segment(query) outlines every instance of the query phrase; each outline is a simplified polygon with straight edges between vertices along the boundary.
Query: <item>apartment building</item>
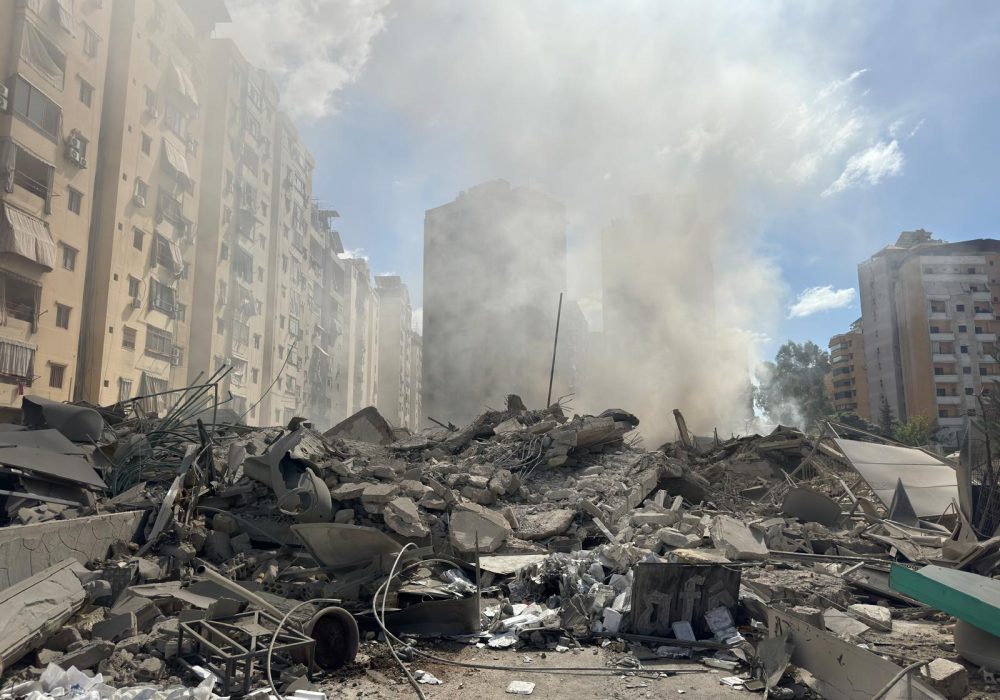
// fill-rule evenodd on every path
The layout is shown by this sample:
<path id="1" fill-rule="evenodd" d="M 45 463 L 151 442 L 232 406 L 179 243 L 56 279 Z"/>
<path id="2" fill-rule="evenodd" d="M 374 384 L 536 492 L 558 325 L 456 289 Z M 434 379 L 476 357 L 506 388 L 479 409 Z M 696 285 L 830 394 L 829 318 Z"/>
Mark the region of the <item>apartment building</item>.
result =
<path id="1" fill-rule="evenodd" d="M 422 336 L 411 329 L 410 350 L 410 367 L 409 371 L 410 389 L 409 415 L 407 425 L 413 430 L 419 430 L 425 423 L 422 410 Z"/>
<path id="2" fill-rule="evenodd" d="M 559 294 L 566 288 L 566 232 L 565 207 L 544 194 L 526 187 L 513 187 L 504 180 L 494 180 L 464 191 L 451 203 L 426 211 L 424 229 L 423 411 L 426 415 L 459 424 L 471 421 L 489 405 L 501 406 L 507 393 L 518 393 L 530 408 L 545 404 Z"/>
<path id="3" fill-rule="evenodd" d="M 187 359 L 192 303 L 195 226 L 198 216 L 202 152 L 200 147 L 205 119 L 205 40 L 217 21 L 229 20 L 222 2 L 177 2 L 170 0 L 139 0 L 111 3 L 110 55 L 97 160 L 96 199 L 91 229 L 78 398 L 105 405 L 134 396 L 154 394 L 188 384 Z M 144 410 L 161 413 L 171 405 L 168 397 L 145 402 Z"/>
<path id="4" fill-rule="evenodd" d="M 380 275 L 375 278 L 375 291 L 379 300 L 379 321 L 378 390 L 376 408 L 392 425 L 412 428 L 416 425 L 412 420 L 414 411 L 411 373 L 414 369 L 412 315 L 408 289 L 398 275 Z"/>
<path id="5" fill-rule="evenodd" d="M 191 343 L 187 382 L 194 383 L 199 374 L 209 375 L 224 364 L 232 366 L 221 387 L 232 396 L 231 408 L 250 425 L 271 424 L 270 415 L 262 416 L 257 402 L 265 388 L 263 370 L 267 348 L 264 342 L 268 280 L 273 268 L 268 257 L 273 238 L 272 219 L 272 181 L 275 171 L 272 137 L 277 119 L 278 91 L 266 72 L 249 64 L 231 39 L 211 39 L 206 45 L 205 111 L 213 116 L 206 125 L 203 145 L 194 296 L 198 301 L 191 310 Z"/>
<path id="6" fill-rule="evenodd" d="M 898 420 L 922 414 L 941 430 L 941 437 L 955 439 L 965 427 L 969 418 L 978 412 L 977 394 L 991 387 L 1000 372 L 995 335 L 1000 327 L 995 311 L 1000 293 L 1000 240 L 982 239 L 951 243 L 935 240 L 925 231 L 903 233 L 895 245 L 887 247 L 859 266 L 863 317 L 862 322 L 871 410 L 877 413 L 884 395 Z"/>
<path id="7" fill-rule="evenodd" d="M 332 227 L 332 221 L 340 215 L 334 210 L 320 208 L 314 204 L 311 214 L 309 262 L 312 269 L 304 318 L 309 330 L 308 343 L 303 346 L 305 362 L 303 382 L 305 389 L 304 403 L 306 414 L 318 427 L 328 428 L 348 416 L 339 412 L 335 397 L 337 381 L 347 370 L 344 295 L 347 274 L 345 262 L 340 257 L 344 252 L 339 233 Z"/>
<path id="8" fill-rule="evenodd" d="M 848 332 L 833 336 L 829 342 L 831 370 L 826 379 L 827 395 L 836 412 L 851 412 L 868 421 L 877 420 L 877 415 L 873 418 L 869 401 L 867 370 L 865 364 L 864 341 L 862 331 L 862 322 L 859 318 L 852 325 Z"/>
<path id="9" fill-rule="evenodd" d="M 73 3 L 68 0 L 8 0 L 0 4 L 0 65 L 0 270 L 0 407 L 18 406 L 24 392 L 59 400 L 71 399 L 78 387 L 77 363 L 96 173 L 94 158 L 100 136 L 111 13 L 108 3 Z"/>
<path id="10" fill-rule="evenodd" d="M 380 319 L 379 299 L 372 282 L 369 266 L 365 258 L 351 257 L 342 257 L 346 275 L 343 301 L 344 307 L 344 351 L 346 355 L 346 369 L 335 381 L 336 409 L 338 415 L 347 416 L 363 408 L 376 405 L 378 394 L 379 323 Z"/>
<path id="11" fill-rule="evenodd" d="M 262 404 L 265 412 L 262 420 L 275 424 L 286 423 L 293 417 L 301 414 L 304 395 L 303 377 L 307 366 L 305 359 L 309 342 L 303 330 L 309 284 L 315 280 L 317 273 L 309 258 L 311 239 L 312 175 L 316 162 L 301 142 L 295 126 L 285 114 L 279 114 L 276 121 L 273 140 L 274 156 L 274 174 L 271 180 L 271 228 L 273 232 L 267 249 L 272 273 L 268 281 L 264 338 L 264 386 L 269 388 Z"/>

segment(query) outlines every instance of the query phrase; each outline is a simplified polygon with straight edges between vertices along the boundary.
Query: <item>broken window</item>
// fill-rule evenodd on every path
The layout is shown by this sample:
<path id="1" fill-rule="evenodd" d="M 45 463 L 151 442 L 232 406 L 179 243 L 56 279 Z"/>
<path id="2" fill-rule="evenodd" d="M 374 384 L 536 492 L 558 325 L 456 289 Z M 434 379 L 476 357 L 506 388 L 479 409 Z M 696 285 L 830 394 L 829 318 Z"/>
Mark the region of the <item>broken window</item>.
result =
<path id="1" fill-rule="evenodd" d="M 152 263 L 153 267 L 162 266 L 177 274 L 185 267 L 179 245 L 158 233 L 154 235 L 154 242 L 152 248 Z"/>
<path id="2" fill-rule="evenodd" d="M 241 346 L 245 346 L 249 344 L 250 334 L 250 325 L 244 322 L 237 321 L 233 325 L 233 344 Z"/>
<path id="3" fill-rule="evenodd" d="M 164 122 L 168 129 L 184 139 L 186 130 L 186 119 L 183 113 L 174 105 L 167 100 L 165 107 L 164 114 Z"/>
<path id="4" fill-rule="evenodd" d="M 172 318 L 176 310 L 176 305 L 175 290 L 153 279 L 150 282 L 150 308 L 163 312 Z"/>
<path id="5" fill-rule="evenodd" d="M 51 203 L 54 173 L 54 167 L 13 142 L 8 140 L 0 144 L 0 158 L 3 162 L 6 176 L 5 188 L 8 192 L 12 192 L 15 185 L 43 200 L 45 213 L 51 213 Z"/>
<path id="6" fill-rule="evenodd" d="M 253 283 L 253 257 L 237 245 L 233 253 L 232 269 L 235 276 L 239 279 L 249 283 Z"/>
<path id="7" fill-rule="evenodd" d="M 38 309 L 40 305 L 41 291 L 41 286 L 29 279 L 6 271 L 0 273 L 0 294 L 3 300 L 3 306 L 1 310 L 3 325 L 8 325 L 10 318 L 30 323 L 32 332 L 37 330 Z"/>

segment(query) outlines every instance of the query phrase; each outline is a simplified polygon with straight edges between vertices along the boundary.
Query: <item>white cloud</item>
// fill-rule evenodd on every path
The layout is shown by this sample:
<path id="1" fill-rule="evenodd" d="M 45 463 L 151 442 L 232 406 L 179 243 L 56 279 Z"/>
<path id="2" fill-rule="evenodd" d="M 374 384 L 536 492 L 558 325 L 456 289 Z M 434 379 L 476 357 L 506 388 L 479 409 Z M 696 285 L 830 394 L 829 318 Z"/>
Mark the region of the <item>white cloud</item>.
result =
<path id="1" fill-rule="evenodd" d="M 280 4 L 270 0 L 229 0 L 228 5 L 232 19 L 230 25 L 220 25 L 218 35 L 233 38 L 253 64 L 269 71 L 280 87 L 283 105 L 292 117 L 314 119 L 337 112 L 336 93 L 356 81 L 369 59 L 373 41 L 386 27 L 385 10 L 390 0 L 282 0 Z"/>
<path id="2" fill-rule="evenodd" d="M 788 318 L 796 318 L 809 316 L 818 312 L 847 307 L 853 303 L 856 297 L 856 292 L 855 288 L 834 289 L 832 285 L 808 288 L 799 294 L 796 302 L 789 307 Z"/>
<path id="3" fill-rule="evenodd" d="M 348 249 L 337 255 L 341 259 L 360 259 L 369 262 L 369 257 L 365 252 L 364 248 L 357 248 L 355 249 Z"/>
<path id="4" fill-rule="evenodd" d="M 423 310 L 422 306 L 412 310 L 412 330 L 420 334 L 423 332 Z"/>
<path id="5" fill-rule="evenodd" d="M 825 197 L 838 193 L 848 188 L 865 184 L 877 185 L 884 179 L 901 173 L 905 159 L 896 139 L 888 142 L 881 141 L 865 150 L 856 153 L 849 158 L 845 168 L 838 178 L 821 194 Z"/>

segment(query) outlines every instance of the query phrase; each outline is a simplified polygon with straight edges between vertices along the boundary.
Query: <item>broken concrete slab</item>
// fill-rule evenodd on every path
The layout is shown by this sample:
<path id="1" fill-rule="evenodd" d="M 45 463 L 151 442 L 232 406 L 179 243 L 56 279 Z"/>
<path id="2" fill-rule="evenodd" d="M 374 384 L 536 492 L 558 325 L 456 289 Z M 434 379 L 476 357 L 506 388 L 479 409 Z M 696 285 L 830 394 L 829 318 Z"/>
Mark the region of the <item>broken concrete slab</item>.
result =
<path id="1" fill-rule="evenodd" d="M 705 618 L 705 613 L 720 607 L 728 609 L 737 606 L 741 575 L 739 568 L 716 565 L 697 565 L 641 562 L 635 567 L 631 593 L 631 609 L 626 618 L 625 630 L 632 633 L 664 637 L 671 636 L 675 622 L 689 622 L 699 639 L 711 637 L 712 633 Z"/>
<path id="2" fill-rule="evenodd" d="M 395 498 L 399 490 L 394 484 L 380 484 L 368 484 L 362 493 L 361 500 L 363 504 L 370 505 L 383 506 Z"/>
<path id="3" fill-rule="evenodd" d="M 827 608 L 822 612 L 822 617 L 825 628 L 835 634 L 842 639 L 850 641 L 866 632 L 871 628 L 868 625 L 853 617 L 835 608 Z"/>
<path id="4" fill-rule="evenodd" d="M 762 561 L 767 559 L 769 554 L 768 549 L 756 539 L 748 527 L 743 523 L 729 516 L 720 515 L 713 517 L 709 530 L 714 546 L 731 560 L 753 560 Z"/>
<path id="5" fill-rule="evenodd" d="M 322 434 L 327 438 L 351 440 L 387 445 L 394 441 L 392 428 L 374 406 L 368 406 L 342 421 Z"/>
<path id="6" fill-rule="evenodd" d="M 568 509 L 557 509 L 544 512 L 523 514 L 517 518 L 518 526 L 516 533 L 518 538 L 530 541 L 547 539 L 565 533 L 572 523 L 576 515 L 576 511 Z"/>
<path id="7" fill-rule="evenodd" d="M 449 541 L 460 553 L 470 553 L 476 551 L 477 535 L 480 552 L 490 553 L 496 551 L 512 533 L 511 526 L 502 515 L 479 505 L 468 503 L 461 503 L 454 508 L 451 514 L 449 524 Z"/>
<path id="8" fill-rule="evenodd" d="M 81 670 L 93 669 L 102 661 L 110 657 L 114 653 L 115 644 L 109 641 L 97 640 L 88 643 L 61 656 L 55 662 L 61 667 L 67 668 L 74 667 Z"/>
<path id="9" fill-rule="evenodd" d="M 124 612 L 109 617 L 102 621 L 95 624 L 92 629 L 92 638 L 115 642 L 134 636 L 138 633 L 137 619 L 134 612 Z"/>
<path id="10" fill-rule="evenodd" d="M 960 664 L 938 657 L 925 666 L 920 668 L 920 677 L 950 700 L 960 700 L 968 694 L 970 689 L 968 672 L 966 668 Z"/>
<path id="11" fill-rule="evenodd" d="M 87 572 L 75 559 L 67 559 L 0 591 L 0 609 L 3 613 L 0 617 L 0 675 L 12 664 L 29 652 L 43 644 L 48 637 L 58 631 L 86 602 L 86 594 L 78 576 Z"/>
<path id="12" fill-rule="evenodd" d="M 408 538 L 425 538 L 431 533 L 423 521 L 415 503 L 408 497 L 399 497 L 386 504 L 383 514 L 386 525 L 399 534 Z"/>
<path id="13" fill-rule="evenodd" d="M 847 612 L 853 615 L 866 624 L 881 631 L 892 632 L 892 613 L 890 608 L 878 605 L 862 604 L 852 604 L 847 607 Z"/>

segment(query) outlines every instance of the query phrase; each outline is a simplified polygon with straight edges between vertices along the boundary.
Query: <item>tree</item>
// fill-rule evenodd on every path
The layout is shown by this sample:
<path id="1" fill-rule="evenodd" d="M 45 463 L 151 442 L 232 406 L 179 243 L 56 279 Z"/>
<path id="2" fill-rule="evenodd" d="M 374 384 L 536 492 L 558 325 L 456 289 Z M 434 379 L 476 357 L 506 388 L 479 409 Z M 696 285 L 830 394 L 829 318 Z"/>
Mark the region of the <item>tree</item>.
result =
<path id="1" fill-rule="evenodd" d="M 771 420 L 785 425 L 796 425 L 806 430 L 833 411 L 824 387 L 824 377 L 830 370 L 829 353 L 810 340 L 801 344 L 789 341 L 780 347 L 773 362 L 764 362 L 758 369 L 758 383 L 754 392 L 755 405 Z"/>
<path id="2" fill-rule="evenodd" d="M 892 432 L 893 439 L 901 443 L 912 446 L 917 447 L 925 445 L 930 442 L 931 434 L 930 422 L 924 414 L 919 414 L 911 417 L 905 422 L 896 424 Z"/>
<path id="3" fill-rule="evenodd" d="M 891 434 L 896 421 L 892 411 L 892 409 L 886 397 L 882 395 L 879 411 L 879 424 L 882 430 L 886 434 Z"/>

